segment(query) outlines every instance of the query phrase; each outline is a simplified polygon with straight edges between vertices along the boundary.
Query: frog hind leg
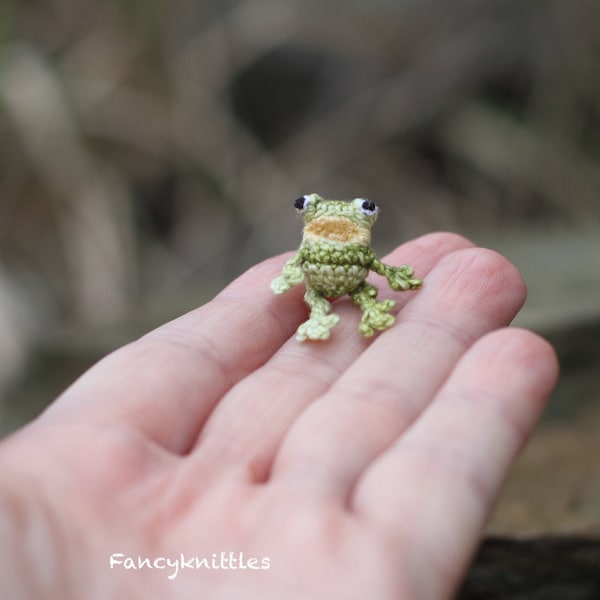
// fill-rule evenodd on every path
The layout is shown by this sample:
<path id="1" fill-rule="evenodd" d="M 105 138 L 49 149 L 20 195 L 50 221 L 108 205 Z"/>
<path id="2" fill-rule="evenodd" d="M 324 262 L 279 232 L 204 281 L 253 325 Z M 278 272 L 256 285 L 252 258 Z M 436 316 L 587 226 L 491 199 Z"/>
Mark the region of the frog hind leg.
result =
<path id="1" fill-rule="evenodd" d="M 377 295 L 378 291 L 376 287 L 367 283 L 363 283 L 356 289 L 350 295 L 354 303 L 360 307 L 362 311 L 362 317 L 359 326 L 359 330 L 362 335 L 366 337 L 371 337 L 375 332 L 375 330 L 384 330 L 390 327 L 395 321 L 395 317 L 389 313 L 395 302 L 392 300 L 377 301 Z"/>
<path id="2" fill-rule="evenodd" d="M 331 309 L 331 305 L 328 300 L 321 295 L 314 289 L 308 288 L 305 294 L 304 298 L 310 309 L 310 318 L 299 327 L 296 334 L 296 338 L 300 341 L 305 341 L 306 339 L 317 340 L 324 340 L 329 338 L 331 329 L 338 323 L 340 317 L 336 314 L 330 314 Z"/>

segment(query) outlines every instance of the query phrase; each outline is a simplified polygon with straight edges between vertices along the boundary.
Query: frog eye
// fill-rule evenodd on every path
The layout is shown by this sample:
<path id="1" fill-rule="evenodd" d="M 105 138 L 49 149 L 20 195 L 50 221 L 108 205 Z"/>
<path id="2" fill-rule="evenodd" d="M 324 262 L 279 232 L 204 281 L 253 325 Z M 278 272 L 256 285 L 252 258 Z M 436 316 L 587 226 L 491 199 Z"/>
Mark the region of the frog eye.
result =
<path id="1" fill-rule="evenodd" d="M 320 198 L 315 194 L 307 194 L 302 196 L 295 200 L 294 206 L 300 214 L 301 213 L 305 212 L 311 204 L 315 203 Z"/>
<path id="2" fill-rule="evenodd" d="M 298 211 L 303 212 L 305 211 L 307 206 L 308 197 L 309 196 L 305 195 L 296 199 L 294 203 L 294 206 Z"/>
<path id="3" fill-rule="evenodd" d="M 373 202 L 366 199 L 358 199 L 356 204 L 359 204 L 361 210 L 365 215 L 370 217 L 376 215 L 378 211 L 378 208 Z"/>

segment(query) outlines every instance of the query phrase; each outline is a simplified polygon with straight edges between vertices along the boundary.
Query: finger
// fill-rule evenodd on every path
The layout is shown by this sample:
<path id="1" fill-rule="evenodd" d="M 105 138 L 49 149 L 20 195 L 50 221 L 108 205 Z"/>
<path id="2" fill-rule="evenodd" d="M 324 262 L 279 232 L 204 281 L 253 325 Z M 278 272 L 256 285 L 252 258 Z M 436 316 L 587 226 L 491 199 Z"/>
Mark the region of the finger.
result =
<path id="1" fill-rule="evenodd" d="M 294 339 L 286 343 L 265 365 L 232 389 L 220 403 L 202 431 L 198 443 L 199 452 L 210 455 L 212 461 L 221 465 L 244 465 L 251 479 L 260 481 L 266 478 L 274 455 L 282 438 L 300 413 L 319 396 L 324 393 L 367 347 L 369 343 L 360 335 L 357 328 L 360 312 L 352 303 L 343 301 L 335 304 L 335 309 L 342 317 L 331 338 L 326 342 L 308 342 L 301 344 Z M 431 234 L 405 244 L 388 257 L 391 262 L 407 262 L 413 265 L 420 276 L 425 276 L 446 255 L 459 249 L 473 246 L 467 240 L 452 233 Z M 415 294 L 394 294 L 402 303 L 417 298 L 421 291 Z"/>
<path id="2" fill-rule="evenodd" d="M 242 378 L 265 362 L 292 334 L 304 315 L 301 293 L 293 291 L 281 298 L 276 298 L 269 287 L 270 282 L 279 272 L 285 257 L 278 257 L 264 262 L 246 272 L 226 288 L 211 302 L 159 328 L 108 356 L 84 375 L 59 398 L 43 416 L 43 421 L 65 417 L 108 422 L 116 421 L 135 428 L 157 443 L 174 452 L 182 453 L 188 450 L 206 418 L 222 395 Z"/>
<path id="3" fill-rule="evenodd" d="M 517 270 L 498 254 L 482 249 L 467 249 L 450 254 L 436 266 L 415 298 L 400 315 L 398 324 L 377 340 L 328 391 L 320 402 L 310 407 L 292 428 L 284 441 L 274 467 L 274 473 L 285 481 L 308 480 L 307 484 L 317 486 L 319 492 L 345 498 L 364 469 L 400 435 L 424 410 L 466 349 L 479 337 L 491 330 L 507 324 L 521 307 L 525 296 L 524 284 Z"/>
<path id="4" fill-rule="evenodd" d="M 438 573 L 438 579 L 429 581 L 429 585 L 440 585 L 449 579 L 455 584 L 468 561 L 510 465 L 528 437 L 556 380 L 558 368 L 553 349 L 545 342 L 528 331 L 505 329 L 489 334 L 473 346 L 461 360 L 433 403 L 412 428 L 370 467 L 358 483 L 351 502 L 355 510 L 372 521 L 389 536 L 396 539 L 408 536 L 419 541 L 411 550 L 412 565 L 427 582 L 430 573 Z M 432 587 L 422 597 L 446 597 L 449 590 Z"/>

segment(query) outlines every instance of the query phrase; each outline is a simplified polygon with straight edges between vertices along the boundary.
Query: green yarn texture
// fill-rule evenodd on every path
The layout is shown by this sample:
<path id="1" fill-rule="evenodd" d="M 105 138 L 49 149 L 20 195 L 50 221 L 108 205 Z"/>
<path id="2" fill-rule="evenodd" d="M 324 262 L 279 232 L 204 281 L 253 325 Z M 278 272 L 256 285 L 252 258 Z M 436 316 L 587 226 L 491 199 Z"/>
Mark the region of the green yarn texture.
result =
<path id="1" fill-rule="evenodd" d="M 299 341 L 328 339 L 332 328 L 339 322 L 339 316 L 331 312 L 331 300 L 347 294 L 363 313 L 358 329 L 363 336 L 369 337 L 392 326 L 395 320 L 390 311 L 396 303 L 392 300 L 377 301 L 378 288 L 366 282 L 369 271 L 373 271 L 385 277 L 393 290 L 413 290 L 422 284 L 422 280 L 414 277 L 412 267 L 405 265 L 398 267 L 385 264 L 378 259 L 369 245 L 355 241 L 351 238 L 370 240 L 370 228 L 377 214 L 358 214 L 358 210 L 377 208 L 367 200 L 357 199 L 351 202 L 325 200 L 313 193 L 296 201 L 296 207 L 302 203 L 305 222 L 303 241 L 297 253 L 285 263 L 280 276 L 273 280 L 271 287 L 276 294 L 281 294 L 304 281 L 306 287 L 305 300 L 310 310 L 309 319 L 298 327 L 296 337 Z M 347 229 L 350 242 L 339 241 Z M 328 239 L 328 235 L 336 240 Z"/>

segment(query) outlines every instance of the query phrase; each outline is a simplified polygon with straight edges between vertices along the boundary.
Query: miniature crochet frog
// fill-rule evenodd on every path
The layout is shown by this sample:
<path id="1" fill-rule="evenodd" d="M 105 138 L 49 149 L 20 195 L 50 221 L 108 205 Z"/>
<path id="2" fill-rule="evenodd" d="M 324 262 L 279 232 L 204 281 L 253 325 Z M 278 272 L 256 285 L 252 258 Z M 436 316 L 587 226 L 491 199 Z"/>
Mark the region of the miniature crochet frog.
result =
<path id="1" fill-rule="evenodd" d="M 384 276 L 393 290 L 414 289 L 421 285 L 422 280 L 412 277 L 414 269 L 407 265 L 397 267 L 384 264 L 377 257 L 370 246 L 371 228 L 377 217 L 378 209 L 374 203 L 361 197 L 350 201 L 327 200 L 314 193 L 296 199 L 294 206 L 304 219 L 303 239 L 298 252 L 285 263 L 281 274 L 271 283 L 274 293 L 281 294 L 304 281 L 306 286 L 305 300 L 310 309 L 310 318 L 298 328 L 296 336 L 298 341 L 329 339 L 331 329 L 339 322 L 339 316 L 331 312 L 330 300 L 347 294 L 363 310 L 359 330 L 366 338 L 372 336 L 376 330 L 385 330 L 394 323 L 394 316 L 389 313 L 394 304 L 393 300 L 377 301 L 377 288 L 365 281 L 370 270 Z"/>

